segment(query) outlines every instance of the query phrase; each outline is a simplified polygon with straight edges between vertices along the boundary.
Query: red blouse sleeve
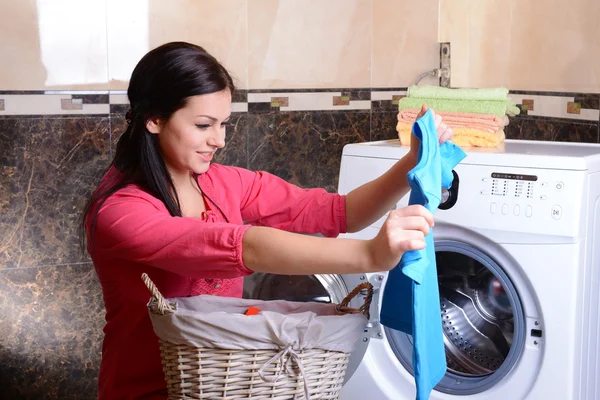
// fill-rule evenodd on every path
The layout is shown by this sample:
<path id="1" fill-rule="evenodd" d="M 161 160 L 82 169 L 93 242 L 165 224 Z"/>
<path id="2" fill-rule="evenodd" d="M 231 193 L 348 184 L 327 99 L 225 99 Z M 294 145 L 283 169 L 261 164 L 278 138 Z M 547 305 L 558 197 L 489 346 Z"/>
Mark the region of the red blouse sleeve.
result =
<path id="1" fill-rule="evenodd" d="M 242 254 L 242 237 L 248 226 L 218 222 L 208 223 L 193 218 L 179 217 L 172 217 L 160 202 L 141 190 L 129 190 L 125 189 L 114 194 L 103 204 L 99 211 L 95 229 L 91 239 L 90 254 L 99 256 L 105 259 L 118 259 L 146 264 L 185 276 L 203 278 L 219 278 L 226 279 L 248 275 L 252 273 L 243 263 Z"/>
<path id="2" fill-rule="evenodd" d="M 241 204 L 241 209 L 243 220 L 251 224 L 274 227 L 280 229 L 295 232 L 315 234 L 320 233 L 329 237 L 334 237 L 346 231 L 345 196 L 328 193 L 323 189 L 303 189 L 287 182 L 267 172 L 255 172 L 239 169 L 242 176 L 243 192 Z"/>

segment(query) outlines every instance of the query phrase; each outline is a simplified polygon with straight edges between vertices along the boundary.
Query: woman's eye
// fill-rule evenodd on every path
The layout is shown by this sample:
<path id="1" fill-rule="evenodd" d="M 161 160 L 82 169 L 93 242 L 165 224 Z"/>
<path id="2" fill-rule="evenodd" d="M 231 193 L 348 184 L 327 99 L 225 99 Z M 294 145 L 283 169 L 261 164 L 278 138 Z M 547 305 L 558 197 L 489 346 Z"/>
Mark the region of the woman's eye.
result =
<path id="1" fill-rule="evenodd" d="M 207 129 L 212 125 L 208 124 L 196 124 L 197 127 L 203 130 L 206 129 Z"/>

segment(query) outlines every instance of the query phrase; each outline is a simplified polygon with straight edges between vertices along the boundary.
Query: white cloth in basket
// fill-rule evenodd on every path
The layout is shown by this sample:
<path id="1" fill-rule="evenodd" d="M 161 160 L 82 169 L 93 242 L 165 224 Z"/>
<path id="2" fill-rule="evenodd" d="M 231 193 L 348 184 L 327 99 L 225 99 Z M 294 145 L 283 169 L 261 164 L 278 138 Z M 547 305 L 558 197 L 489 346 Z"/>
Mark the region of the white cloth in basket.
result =
<path id="1" fill-rule="evenodd" d="M 348 353 L 352 352 L 366 325 L 367 319 L 363 314 L 342 314 L 337 312 L 335 304 L 251 300 L 204 295 L 192 297 L 166 299 L 171 303 L 177 304 L 175 312 L 162 315 L 150 313 L 154 331 L 160 339 L 175 344 L 187 345 L 203 348 L 218 348 L 234 350 L 283 349 L 290 348 L 296 351 L 313 348 Z M 263 311 L 259 315 L 246 316 L 245 313 L 251 305 Z"/>

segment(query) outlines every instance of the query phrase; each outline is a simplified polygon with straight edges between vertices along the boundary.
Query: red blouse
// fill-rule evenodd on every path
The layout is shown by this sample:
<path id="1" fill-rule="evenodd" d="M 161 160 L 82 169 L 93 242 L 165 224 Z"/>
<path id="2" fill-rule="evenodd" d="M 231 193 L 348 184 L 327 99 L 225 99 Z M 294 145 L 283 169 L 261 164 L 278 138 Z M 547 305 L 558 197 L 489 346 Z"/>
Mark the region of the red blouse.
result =
<path id="1" fill-rule="evenodd" d="M 208 171 L 198 177 L 199 185 L 207 198 L 208 209 L 203 219 L 171 216 L 162 202 L 135 185 L 129 185 L 109 197 L 99 210 L 92 242 L 88 242 L 88 249 L 101 283 L 106 311 L 106 321 L 99 381 L 99 399 L 166 399 L 166 391 L 157 338 L 153 331 L 146 306 L 150 296 L 141 279 L 142 273 L 147 273 L 165 297 L 182 297 L 206 294 L 234 297 L 242 297 L 243 277 L 252 273 L 242 262 L 242 236 L 251 225 L 273 227 L 293 232 L 320 233 L 331 238 L 346 231 L 345 196 L 327 193 L 324 189 L 302 189 L 265 172 L 254 172 L 239 168 L 212 164 Z M 111 169 L 104 178 L 105 182 L 113 177 L 116 171 Z"/>

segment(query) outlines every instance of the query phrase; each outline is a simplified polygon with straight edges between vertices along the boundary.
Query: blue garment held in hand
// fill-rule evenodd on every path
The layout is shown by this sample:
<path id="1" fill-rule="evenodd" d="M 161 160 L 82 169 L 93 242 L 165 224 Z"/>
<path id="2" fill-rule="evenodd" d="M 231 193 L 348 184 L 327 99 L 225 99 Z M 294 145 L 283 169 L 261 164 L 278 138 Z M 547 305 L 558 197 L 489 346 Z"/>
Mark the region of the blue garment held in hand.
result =
<path id="1" fill-rule="evenodd" d="M 446 373 L 446 364 L 440 308 L 440 303 L 433 235 L 433 228 L 425 239 L 426 249 L 406 252 L 398 265 L 390 272 L 384 289 L 380 319 L 382 324 L 390 328 L 413 335 L 413 365 L 416 388 L 416 400 L 427 400 L 432 390 Z M 417 120 L 413 127 L 413 134 L 421 141 L 417 164 L 407 175 L 411 191 L 408 204 L 421 204 L 434 214 L 440 204 L 442 187 L 450 189 L 453 179 L 452 170 L 466 155 L 459 147 L 449 142 L 439 145 L 433 114 L 429 109 L 423 117 Z"/>

